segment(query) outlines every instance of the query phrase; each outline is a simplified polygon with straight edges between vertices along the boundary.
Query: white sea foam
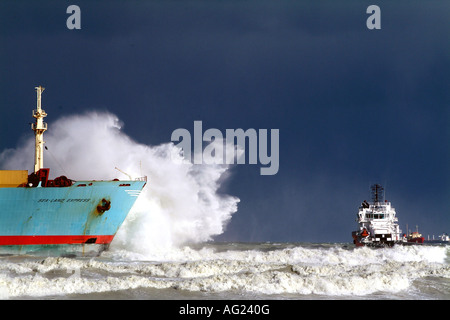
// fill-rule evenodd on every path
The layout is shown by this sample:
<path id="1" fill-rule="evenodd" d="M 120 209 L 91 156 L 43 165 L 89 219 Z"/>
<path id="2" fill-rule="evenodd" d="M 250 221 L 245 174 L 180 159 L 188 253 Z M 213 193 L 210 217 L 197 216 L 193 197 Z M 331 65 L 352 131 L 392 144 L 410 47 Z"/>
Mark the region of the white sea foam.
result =
<path id="1" fill-rule="evenodd" d="M 213 245 L 209 247 L 194 249 L 190 247 L 174 248 L 152 261 L 124 260 L 119 251 L 108 252 L 100 258 L 84 259 L 58 258 L 30 259 L 11 261 L 6 258 L 0 264 L 0 293 L 5 298 L 25 296 L 44 296 L 109 292 L 116 292 L 121 290 L 150 289 L 176 289 L 188 292 L 218 293 L 231 292 L 238 296 L 247 295 L 293 295 L 297 297 L 309 295 L 320 295 L 329 297 L 383 295 L 387 297 L 403 292 L 405 294 L 411 291 L 415 281 L 427 278 L 445 286 L 450 280 L 450 268 L 445 261 L 449 249 L 445 247 L 412 246 L 373 250 L 366 248 L 350 250 L 338 245 L 319 248 L 299 245 L 286 248 L 275 248 L 271 250 L 261 250 L 257 244 L 253 250 L 219 250 Z"/>

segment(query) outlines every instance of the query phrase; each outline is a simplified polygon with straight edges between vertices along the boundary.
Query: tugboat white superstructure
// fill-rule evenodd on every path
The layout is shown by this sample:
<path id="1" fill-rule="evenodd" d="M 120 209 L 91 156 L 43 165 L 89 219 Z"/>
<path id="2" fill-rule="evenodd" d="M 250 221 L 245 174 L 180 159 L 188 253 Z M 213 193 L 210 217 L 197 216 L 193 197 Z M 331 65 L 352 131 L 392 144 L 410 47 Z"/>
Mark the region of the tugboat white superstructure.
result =
<path id="1" fill-rule="evenodd" d="M 356 246 L 371 246 L 375 247 L 392 246 L 397 243 L 403 243 L 404 239 L 399 228 L 398 221 L 395 210 L 387 200 L 384 200 L 384 188 L 378 184 L 371 185 L 372 197 L 372 203 L 368 203 L 365 199 L 359 208 L 356 221 L 358 222 L 359 230 L 352 232 L 353 241 Z"/>

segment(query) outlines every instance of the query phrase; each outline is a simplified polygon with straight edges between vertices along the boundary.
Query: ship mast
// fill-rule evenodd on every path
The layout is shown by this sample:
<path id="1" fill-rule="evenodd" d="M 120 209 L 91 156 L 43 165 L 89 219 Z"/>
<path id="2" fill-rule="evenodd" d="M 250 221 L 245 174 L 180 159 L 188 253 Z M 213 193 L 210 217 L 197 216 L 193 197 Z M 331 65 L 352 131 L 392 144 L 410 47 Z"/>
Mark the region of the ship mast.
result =
<path id="1" fill-rule="evenodd" d="M 41 86 L 35 87 L 37 94 L 37 106 L 36 110 L 33 110 L 33 117 L 36 118 L 36 122 L 31 125 L 32 130 L 35 132 L 35 151 L 34 172 L 37 173 L 43 166 L 43 151 L 44 145 L 43 134 L 47 129 L 47 123 L 43 122 L 43 118 L 47 116 L 46 112 L 41 108 L 41 95 L 45 88 Z"/>
<path id="2" fill-rule="evenodd" d="M 383 201 L 384 196 L 383 195 L 384 188 L 380 185 L 379 184 L 375 184 L 371 186 L 372 192 L 372 201 L 376 204 Z"/>

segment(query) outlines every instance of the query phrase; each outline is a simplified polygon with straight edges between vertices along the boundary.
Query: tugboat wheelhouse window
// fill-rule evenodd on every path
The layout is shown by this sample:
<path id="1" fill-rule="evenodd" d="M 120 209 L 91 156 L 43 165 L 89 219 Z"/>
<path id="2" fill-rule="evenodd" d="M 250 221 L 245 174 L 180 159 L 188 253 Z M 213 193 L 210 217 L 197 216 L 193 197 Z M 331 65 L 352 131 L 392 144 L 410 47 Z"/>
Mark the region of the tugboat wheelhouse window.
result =
<path id="1" fill-rule="evenodd" d="M 367 215 L 366 213 L 366 218 L 371 219 L 383 219 L 387 216 L 384 214 L 376 214 L 368 213 Z"/>

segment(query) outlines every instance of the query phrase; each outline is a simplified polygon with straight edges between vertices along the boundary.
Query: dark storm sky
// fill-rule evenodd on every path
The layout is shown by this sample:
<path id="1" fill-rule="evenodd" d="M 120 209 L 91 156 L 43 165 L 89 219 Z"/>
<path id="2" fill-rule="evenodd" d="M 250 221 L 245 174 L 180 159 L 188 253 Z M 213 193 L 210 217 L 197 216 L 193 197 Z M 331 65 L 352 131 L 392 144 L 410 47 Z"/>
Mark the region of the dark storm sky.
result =
<path id="1" fill-rule="evenodd" d="M 354 220 L 360 201 L 369 198 L 369 185 L 376 182 L 385 185 L 388 198 L 397 210 L 401 227 L 418 225 L 424 235 L 450 232 L 450 172 L 449 168 L 450 86 L 450 3 L 445 1 L 164 1 L 0 1 L 0 108 L 2 115 L 0 130 L 0 150 L 16 147 L 22 136 L 33 134 L 28 125 L 35 102 L 34 87 L 41 84 L 46 88 L 44 103 L 49 125 L 62 115 L 89 110 L 107 110 L 117 115 L 125 124 L 124 131 L 138 142 L 154 145 L 170 141 L 171 133 L 178 128 L 187 128 L 193 135 L 193 121 L 202 120 L 204 129 L 280 129 L 280 170 L 275 176 L 260 176 L 259 165 L 236 165 L 222 191 L 240 198 L 239 209 L 219 240 L 242 241 L 351 241 L 351 231 L 357 226 Z M 381 30 L 368 30 L 366 9 L 371 3 L 381 7 Z M 68 30 L 66 8 L 74 3 L 81 8 L 81 30 Z"/>

